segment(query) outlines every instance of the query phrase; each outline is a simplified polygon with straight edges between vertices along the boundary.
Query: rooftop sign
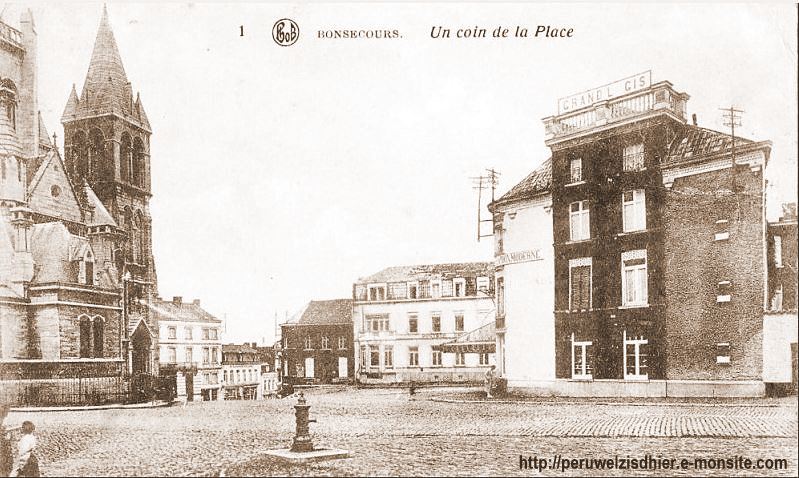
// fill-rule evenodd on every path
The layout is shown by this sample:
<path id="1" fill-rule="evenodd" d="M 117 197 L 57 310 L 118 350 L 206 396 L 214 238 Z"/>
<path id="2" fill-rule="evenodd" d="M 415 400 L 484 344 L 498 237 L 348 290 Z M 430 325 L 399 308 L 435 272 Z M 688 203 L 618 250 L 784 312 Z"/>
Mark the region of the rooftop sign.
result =
<path id="1" fill-rule="evenodd" d="M 602 86 L 559 99 L 558 102 L 558 115 L 566 113 L 586 107 L 598 102 L 612 99 L 628 93 L 647 88 L 651 85 L 651 70 L 649 70 Z"/>

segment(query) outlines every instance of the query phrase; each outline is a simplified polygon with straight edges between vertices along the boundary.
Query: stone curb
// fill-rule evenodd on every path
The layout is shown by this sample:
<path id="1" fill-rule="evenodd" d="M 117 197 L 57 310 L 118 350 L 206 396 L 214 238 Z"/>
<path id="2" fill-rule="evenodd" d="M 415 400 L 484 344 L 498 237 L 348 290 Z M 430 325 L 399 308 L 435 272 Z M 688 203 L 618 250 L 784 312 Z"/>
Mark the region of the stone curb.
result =
<path id="1" fill-rule="evenodd" d="M 587 401 L 576 401 L 572 400 L 566 401 L 524 400 L 476 400 L 454 399 L 442 397 L 431 397 L 427 400 L 442 403 L 467 404 L 519 404 L 542 405 L 589 405 L 612 406 L 653 406 L 702 407 L 769 407 L 774 408 L 786 406 L 786 404 L 733 403 L 728 402 L 718 403 L 684 402 L 638 402 L 634 401 L 624 402 L 613 402 L 601 401 L 597 402 Z"/>
<path id="2" fill-rule="evenodd" d="M 73 411 L 90 411 L 116 409 L 144 409 L 166 407 L 182 402 L 179 400 L 169 402 L 163 401 L 150 402 L 134 404 L 114 404 L 94 406 L 49 407 L 13 407 L 8 410 L 11 412 L 22 412 L 26 413 L 37 412 L 50 412 Z"/>

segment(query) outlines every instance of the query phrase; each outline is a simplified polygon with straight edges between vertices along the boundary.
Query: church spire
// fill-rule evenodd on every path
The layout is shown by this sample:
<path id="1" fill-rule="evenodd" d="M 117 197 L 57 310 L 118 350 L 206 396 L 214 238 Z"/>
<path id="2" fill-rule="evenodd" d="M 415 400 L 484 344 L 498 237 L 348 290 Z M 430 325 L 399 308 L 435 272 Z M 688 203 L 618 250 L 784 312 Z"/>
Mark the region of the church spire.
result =
<path id="1" fill-rule="evenodd" d="M 79 106 L 79 102 L 76 89 L 74 82 L 66 105 L 62 115 L 62 122 L 73 118 L 77 114 L 77 110 Z"/>
<path id="2" fill-rule="evenodd" d="M 92 56 L 80 100 L 89 104 L 99 113 L 110 112 L 122 107 L 125 103 L 124 93 L 128 81 L 113 32 L 110 26 L 107 9 L 104 4 L 102 16 L 95 41 Z"/>

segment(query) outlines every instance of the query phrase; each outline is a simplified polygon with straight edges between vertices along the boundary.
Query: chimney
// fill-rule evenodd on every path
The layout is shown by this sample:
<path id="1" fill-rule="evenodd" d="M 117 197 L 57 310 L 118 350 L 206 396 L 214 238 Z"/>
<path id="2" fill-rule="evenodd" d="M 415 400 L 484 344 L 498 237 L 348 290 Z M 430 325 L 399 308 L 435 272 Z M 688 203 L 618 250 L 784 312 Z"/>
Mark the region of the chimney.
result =
<path id="1" fill-rule="evenodd" d="M 256 342 L 251 342 L 251 346 L 254 350 L 256 347 Z"/>
<path id="2" fill-rule="evenodd" d="M 172 299 L 173 304 L 177 305 L 181 305 L 182 303 L 182 296 L 173 296 L 173 301 Z"/>
<path id="3" fill-rule="evenodd" d="M 696 126 L 698 125 L 697 120 L 697 116 L 694 112 L 694 114 L 692 114 L 692 121 L 694 126 Z"/>
<path id="4" fill-rule="evenodd" d="M 200 299 L 194 299 L 192 303 L 194 304 L 192 305 L 200 306 Z"/>

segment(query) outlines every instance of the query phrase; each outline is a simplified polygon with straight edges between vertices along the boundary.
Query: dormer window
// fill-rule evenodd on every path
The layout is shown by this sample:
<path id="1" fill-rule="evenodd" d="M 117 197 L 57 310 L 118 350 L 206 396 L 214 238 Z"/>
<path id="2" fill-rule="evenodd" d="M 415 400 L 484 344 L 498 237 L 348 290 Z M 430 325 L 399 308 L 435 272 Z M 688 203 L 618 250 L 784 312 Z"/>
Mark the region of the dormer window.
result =
<path id="1" fill-rule="evenodd" d="M 476 285 L 477 291 L 487 293 L 489 292 L 490 284 L 489 278 L 484 276 L 479 276 L 476 280 Z M 464 284 L 464 290 L 465 288 L 465 282 Z M 464 294 L 465 296 L 465 291 Z"/>
<path id="2" fill-rule="evenodd" d="M 386 285 L 368 285 L 368 300 L 373 301 L 381 301 L 385 300 L 386 296 Z"/>
<path id="3" fill-rule="evenodd" d="M 440 298 L 441 296 L 441 281 L 439 280 L 432 280 L 430 281 L 431 293 L 431 297 L 434 298 Z"/>
<path id="4" fill-rule="evenodd" d="M 466 282 L 464 278 L 457 278 L 453 280 L 454 294 L 455 297 L 465 297 L 466 286 Z"/>
<path id="5" fill-rule="evenodd" d="M 96 280 L 94 272 L 94 257 L 90 249 L 87 248 L 83 258 L 80 262 L 79 267 L 78 282 L 87 285 L 96 285 Z"/>

